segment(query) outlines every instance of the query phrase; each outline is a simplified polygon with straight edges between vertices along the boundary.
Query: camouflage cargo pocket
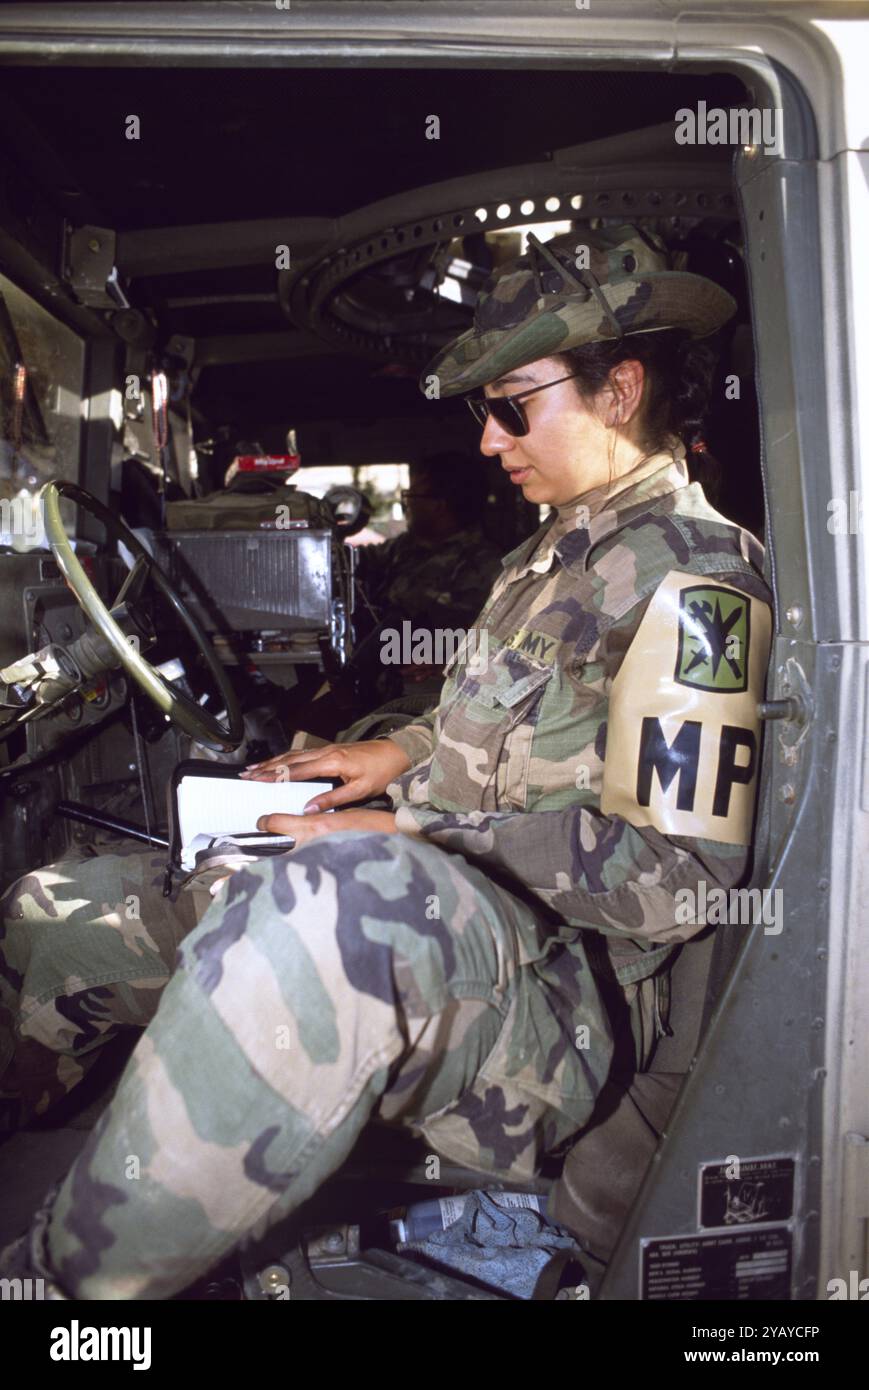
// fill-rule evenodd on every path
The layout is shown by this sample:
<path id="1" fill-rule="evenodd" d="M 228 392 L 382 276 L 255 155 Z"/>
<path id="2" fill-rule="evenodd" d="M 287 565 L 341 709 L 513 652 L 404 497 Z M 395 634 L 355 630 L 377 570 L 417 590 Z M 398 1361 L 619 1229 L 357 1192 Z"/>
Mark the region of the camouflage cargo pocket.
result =
<path id="1" fill-rule="evenodd" d="M 225 883 L 231 875 L 248 865 L 260 862 L 258 856 L 241 854 L 237 852 L 218 855 L 212 855 L 207 861 L 190 872 L 176 885 L 175 895 L 188 894 L 192 900 L 197 926 L 222 890 Z"/>
<path id="2" fill-rule="evenodd" d="M 532 1177 L 546 1155 L 588 1123 L 611 1066 L 613 1048 L 611 1031 L 594 1000 L 584 1018 L 589 1037 L 579 1038 L 579 1027 L 572 1034 L 573 1020 L 560 1017 L 533 970 L 522 970 L 503 1025 L 493 1048 L 469 1089 L 457 1100 L 420 1123 L 423 1134 L 441 1153 L 461 1164 L 518 1181 Z"/>
<path id="3" fill-rule="evenodd" d="M 429 788 L 443 809 L 463 809 L 444 804 L 437 795 L 441 787 L 468 789 L 461 806 L 473 805 L 481 810 L 524 809 L 531 750 L 542 695 L 553 673 L 553 669 L 509 648 L 502 648 L 487 661 L 464 666 L 441 708 Z"/>

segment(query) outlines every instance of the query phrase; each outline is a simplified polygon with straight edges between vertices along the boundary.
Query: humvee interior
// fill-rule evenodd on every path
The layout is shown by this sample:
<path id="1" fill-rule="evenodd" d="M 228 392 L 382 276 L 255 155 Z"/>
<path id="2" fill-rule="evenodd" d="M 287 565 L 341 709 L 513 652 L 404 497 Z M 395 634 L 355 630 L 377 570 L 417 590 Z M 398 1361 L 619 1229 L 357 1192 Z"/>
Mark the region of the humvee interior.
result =
<path id="1" fill-rule="evenodd" d="M 829 260 L 838 232 L 823 220 L 817 184 L 850 156 L 819 124 L 810 96 L 769 44 L 721 21 L 714 44 L 695 26 L 677 57 L 674 26 L 662 16 L 658 50 L 604 57 L 558 28 L 541 54 L 524 19 L 504 47 L 481 8 L 483 33 L 438 53 L 436 31 L 397 38 L 345 32 L 354 4 L 329 38 L 265 50 L 254 41 L 288 19 L 257 5 L 251 31 L 168 18 L 134 24 L 125 7 L 74 6 L 50 35 L 36 5 L 0 13 L 0 815 L 0 887 L 70 851 L 167 845 L 166 788 L 177 763 L 190 757 L 248 763 L 305 738 L 386 734 L 436 703 L 437 693 L 406 687 L 378 705 L 360 695 L 353 659 L 373 620 L 357 571 L 358 542 L 398 533 L 408 470 L 435 448 L 457 450 L 488 473 L 484 533 L 505 554 L 543 519 L 478 451 L 479 429 L 462 403 L 419 390 L 418 375 L 437 349 L 469 325 L 477 292 L 489 272 L 539 237 L 631 221 L 664 241 L 680 265 L 716 280 L 737 299 L 738 313 L 723 332 L 707 436 L 721 475 L 702 478 L 716 507 L 763 539 L 777 607 L 753 886 L 786 893 L 782 936 L 759 924 L 703 932 L 683 949 L 673 975 L 670 1025 L 640 1090 L 608 1096 L 593 1124 L 522 1190 L 547 1197 L 587 1253 L 581 1268 L 563 1259 L 534 1297 L 655 1298 L 648 1264 L 656 1239 L 697 1235 L 697 1181 L 730 1156 L 774 1164 L 778 1209 L 761 1227 L 772 1272 L 752 1297 L 815 1298 L 853 1246 L 854 1185 L 824 1082 L 839 1035 L 830 1031 L 825 966 L 831 951 L 840 975 L 849 945 L 829 935 L 834 896 L 842 907 L 853 870 L 831 873 L 836 774 L 838 710 L 859 687 L 859 643 L 864 639 L 863 576 L 852 553 L 828 549 L 826 497 L 848 494 L 853 441 L 846 427 L 833 465 L 828 402 L 851 368 L 821 361 L 815 336 L 839 289 Z M 184 1296 L 268 1299 L 289 1282 L 295 1298 L 496 1299 L 511 1295 L 392 1248 L 394 1209 L 421 1199 L 505 1185 L 442 1160 L 434 1182 L 426 1147 L 373 1125 L 343 1170 L 299 1213 Z M 9 1237 L 75 1153 L 106 1104 L 136 1037 L 115 1041 L 77 1093 L 0 1147 L 0 1169 L 18 1195 L 0 1236 Z M 784 112 L 782 146 L 674 141 L 674 114 L 768 106 Z M 851 1080 L 836 1076 L 845 1129 L 868 1132 Z M 823 794 L 830 819 L 805 825 L 809 799 Z M 342 693 L 327 725 L 316 714 L 325 689 Z"/>

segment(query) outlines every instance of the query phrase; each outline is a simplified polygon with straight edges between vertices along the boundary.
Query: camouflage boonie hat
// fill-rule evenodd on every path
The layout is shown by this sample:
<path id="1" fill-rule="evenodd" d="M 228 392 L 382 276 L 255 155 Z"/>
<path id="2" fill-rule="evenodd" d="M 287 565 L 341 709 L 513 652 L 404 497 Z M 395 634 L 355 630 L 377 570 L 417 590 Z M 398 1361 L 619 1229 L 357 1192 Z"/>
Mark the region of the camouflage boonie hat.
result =
<path id="1" fill-rule="evenodd" d="M 617 339 L 625 335 L 671 327 L 684 328 L 693 338 L 708 335 L 728 320 L 736 310 L 735 300 L 715 282 L 696 274 L 669 269 L 669 254 L 649 234 L 630 224 L 615 228 L 571 231 L 543 244 L 531 233 L 527 252 L 493 272 L 480 291 L 472 327 L 442 349 L 421 374 L 422 390 L 435 375 L 441 398 L 468 392 L 530 362 L 590 342 Z M 578 253 L 583 246 L 588 248 L 587 259 Z"/>

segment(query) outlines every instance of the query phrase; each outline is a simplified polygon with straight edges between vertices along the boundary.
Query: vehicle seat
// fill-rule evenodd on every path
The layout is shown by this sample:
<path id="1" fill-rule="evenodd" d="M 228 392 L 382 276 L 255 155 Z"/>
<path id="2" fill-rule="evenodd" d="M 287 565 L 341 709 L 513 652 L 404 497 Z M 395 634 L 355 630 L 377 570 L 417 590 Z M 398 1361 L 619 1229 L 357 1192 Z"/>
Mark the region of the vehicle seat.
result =
<path id="1" fill-rule="evenodd" d="M 615 1084 L 603 1090 L 592 1123 L 579 1134 L 565 1159 L 562 1173 L 550 1195 L 549 1216 L 568 1227 L 601 1270 L 608 1262 L 666 1125 L 700 1042 L 706 1011 L 705 1006 L 716 940 L 729 934 L 710 928 L 681 947 L 671 971 L 669 1024 L 671 1036 L 660 1037 L 648 1071 L 636 1073 L 626 1087 Z"/>

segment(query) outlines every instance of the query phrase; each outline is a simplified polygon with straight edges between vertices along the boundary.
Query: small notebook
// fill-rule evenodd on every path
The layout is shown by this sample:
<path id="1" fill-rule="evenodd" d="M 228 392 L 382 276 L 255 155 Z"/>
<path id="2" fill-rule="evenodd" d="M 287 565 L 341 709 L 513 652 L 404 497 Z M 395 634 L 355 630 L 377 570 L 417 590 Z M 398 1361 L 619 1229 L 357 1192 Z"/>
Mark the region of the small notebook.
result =
<path id="1" fill-rule="evenodd" d="M 282 845 L 290 849 L 293 843 L 285 837 L 258 832 L 257 821 L 262 815 L 279 814 L 301 815 L 308 800 L 340 784 L 330 779 L 299 782 L 259 782 L 240 779 L 240 768 L 215 765 L 199 760 L 189 760 L 178 765 L 173 776 L 169 795 L 170 857 L 172 865 L 181 869 L 194 868 L 196 850 L 207 840 L 241 838 L 244 852 L 273 851 Z"/>

